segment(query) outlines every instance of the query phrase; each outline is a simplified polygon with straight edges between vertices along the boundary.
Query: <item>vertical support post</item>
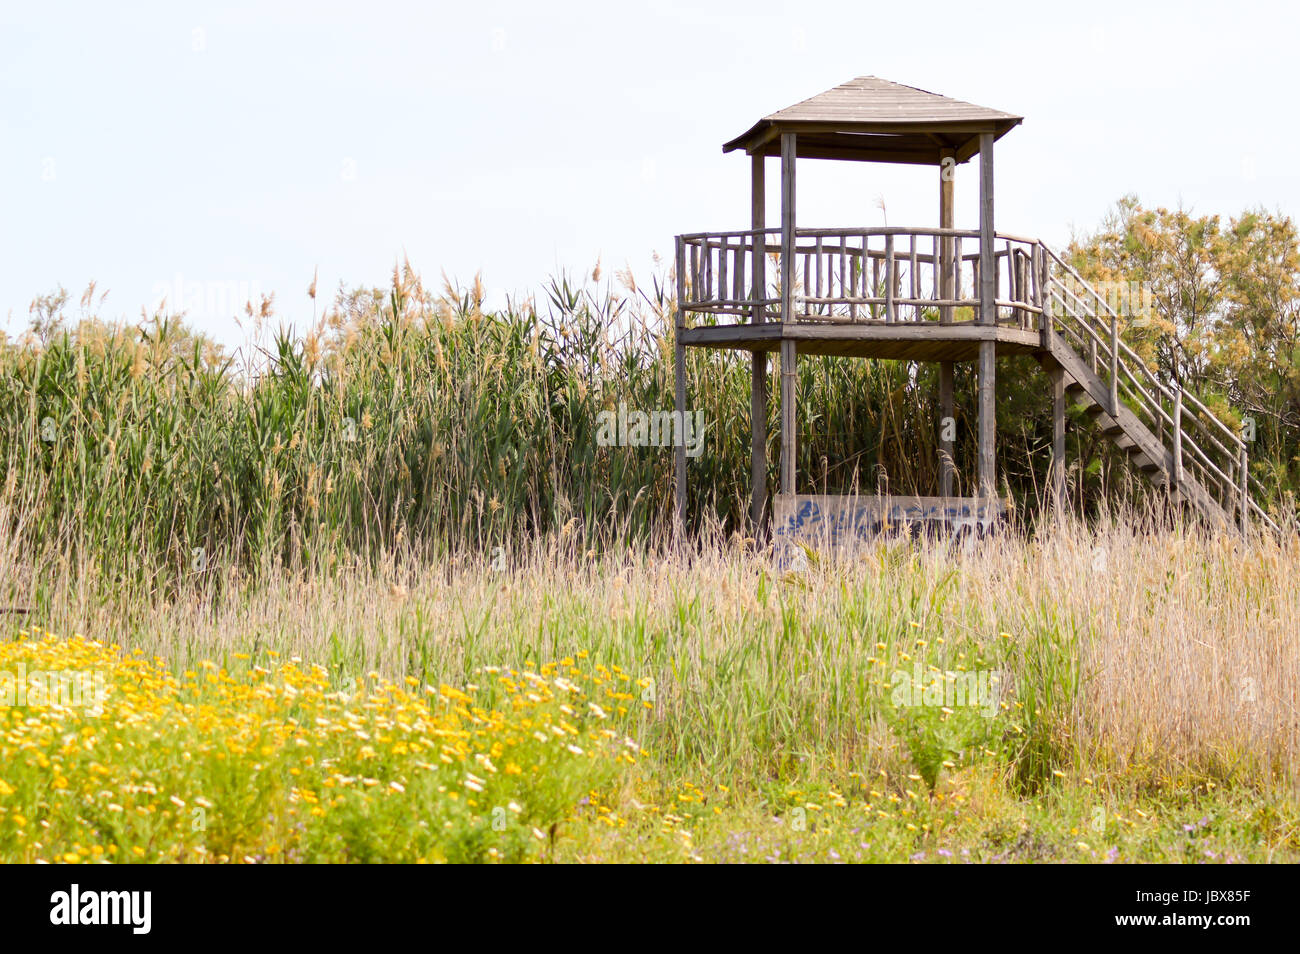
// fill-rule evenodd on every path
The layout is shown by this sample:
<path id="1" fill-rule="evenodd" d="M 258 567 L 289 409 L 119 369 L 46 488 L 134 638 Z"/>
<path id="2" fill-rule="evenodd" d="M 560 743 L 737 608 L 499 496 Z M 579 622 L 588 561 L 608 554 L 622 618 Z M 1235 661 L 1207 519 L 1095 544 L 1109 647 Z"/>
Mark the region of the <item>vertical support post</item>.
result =
<path id="1" fill-rule="evenodd" d="M 781 344 L 781 438 L 780 493 L 788 496 L 795 494 L 796 426 L 795 418 L 797 353 L 794 339 L 784 339 Z"/>
<path id="2" fill-rule="evenodd" d="M 1182 428 L 1182 390 L 1178 385 L 1174 393 L 1173 431 L 1172 440 L 1173 446 L 1172 455 L 1173 459 L 1172 490 L 1176 492 L 1181 490 L 1183 481 Z"/>
<path id="3" fill-rule="evenodd" d="M 980 489 L 979 496 L 990 499 L 996 495 L 995 454 L 995 386 L 996 344 L 992 341 L 981 341 L 979 348 L 979 368 L 978 372 L 979 404 L 978 424 L 979 452 L 978 476 Z"/>
<path id="4" fill-rule="evenodd" d="M 1052 332 L 1050 296 L 1047 288 L 1048 280 L 1047 256 L 1042 243 L 1035 243 L 1033 249 L 1034 261 L 1033 265 L 1035 278 L 1035 303 L 1039 308 L 1040 347 L 1045 350 L 1050 349 Z"/>
<path id="5" fill-rule="evenodd" d="M 939 371 L 940 436 L 939 491 L 941 497 L 951 497 L 953 492 L 955 441 L 945 436 L 949 433 L 948 422 L 955 421 L 954 396 L 954 361 L 941 361 Z M 940 228 L 946 230 L 955 228 L 955 154 L 952 149 L 941 150 L 939 221 Z M 939 238 L 938 266 L 939 270 L 939 298 L 945 300 L 955 299 L 954 238 L 944 235 Z M 951 324 L 953 317 L 952 305 L 940 305 L 940 324 Z"/>
<path id="6" fill-rule="evenodd" d="M 765 234 L 755 234 L 752 239 L 751 260 L 751 298 L 755 303 L 751 310 L 750 321 L 754 323 L 764 322 L 764 307 L 762 302 L 766 297 L 765 267 L 766 261 Z M 759 232 L 766 228 L 765 205 L 765 158 L 760 152 L 751 156 L 751 229 Z"/>
<path id="7" fill-rule="evenodd" d="M 1239 515 L 1240 529 L 1243 534 L 1247 532 L 1249 524 L 1249 511 L 1250 507 L 1249 486 L 1248 454 L 1246 445 L 1243 439 L 1240 448 L 1240 461 L 1239 465 L 1240 477 L 1239 502 Z"/>
<path id="8" fill-rule="evenodd" d="M 950 361 L 940 362 L 939 401 L 941 417 L 939 432 L 939 495 L 945 499 L 953 495 L 955 441 L 948 436 L 949 432 L 950 422 L 955 422 L 954 411 L 954 363 Z"/>
<path id="9" fill-rule="evenodd" d="M 1064 514 L 1065 498 L 1065 411 L 1064 369 L 1058 365 L 1048 370 L 1052 399 L 1053 431 L 1052 456 L 1049 480 L 1049 485 L 1052 502 L 1058 514 Z"/>
<path id="10" fill-rule="evenodd" d="M 783 329 L 794 321 L 794 280 L 796 135 L 784 132 L 781 136 L 782 246 L 782 315 Z M 797 354 L 794 340 L 783 337 L 781 343 L 781 437 L 780 492 L 784 495 L 793 495 L 795 491 L 795 407 Z"/>
<path id="11" fill-rule="evenodd" d="M 1118 419 L 1118 408 L 1119 404 L 1118 391 L 1119 349 L 1118 322 L 1117 316 L 1112 313 L 1110 320 L 1110 405 L 1109 413 L 1112 418 Z"/>
<path id="12" fill-rule="evenodd" d="M 767 468 L 766 447 L 767 425 L 767 394 L 768 376 L 767 353 L 763 351 L 754 351 L 752 355 L 751 386 L 751 499 L 750 517 L 755 540 L 760 541 L 764 536 L 764 513 L 767 503 Z"/>
<path id="13" fill-rule="evenodd" d="M 676 240 L 676 253 L 678 293 L 675 319 L 674 358 L 674 395 L 677 420 L 683 424 L 683 435 L 686 410 L 685 347 L 682 339 L 685 328 L 685 312 L 682 307 L 685 299 L 685 259 L 683 239 L 679 236 Z M 680 541 L 684 536 L 686 521 L 686 449 L 684 439 L 677 442 L 675 448 L 675 536 Z"/>
<path id="14" fill-rule="evenodd" d="M 996 329 L 997 319 L 995 306 L 994 221 L 993 133 L 980 133 L 980 314 L 981 324 Z M 992 498 L 996 492 L 995 461 L 995 389 L 996 341 L 982 340 L 979 347 L 979 419 L 978 424 L 979 464 L 978 469 L 979 497 Z"/>
<path id="15" fill-rule="evenodd" d="M 955 152 L 950 149 L 941 150 L 939 212 L 939 228 L 945 230 L 955 229 Z M 954 279 L 954 239 L 946 235 L 939 238 L 939 298 L 952 300 L 955 296 Z M 951 324 L 953 317 L 953 308 L 949 305 L 941 305 L 939 311 L 941 324 Z"/>
<path id="16" fill-rule="evenodd" d="M 763 513 L 766 507 L 767 481 L 766 437 L 767 433 L 767 352 L 757 350 L 752 353 L 751 364 L 751 498 L 750 518 L 754 539 L 760 542 L 764 537 Z M 764 322 L 764 307 L 762 302 L 766 297 L 765 268 L 766 261 L 765 236 L 762 232 L 765 227 L 765 158 L 760 152 L 751 156 L 751 228 L 755 233 L 752 237 L 751 267 L 752 299 L 756 302 L 751 311 L 751 323 Z"/>
<path id="17" fill-rule="evenodd" d="M 997 315 L 993 303 L 996 298 L 996 269 L 995 260 L 993 135 L 984 132 L 980 137 L 980 245 L 979 252 L 980 280 L 979 295 L 981 307 L 981 324 L 997 326 Z"/>
<path id="18" fill-rule="evenodd" d="M 795 211 L 796 193 L 795 189 L 796 135 L 791 133 L 781 134 L 781 257 L 782 323 L 788 323 L 794 321 L 795 245 Z"/>

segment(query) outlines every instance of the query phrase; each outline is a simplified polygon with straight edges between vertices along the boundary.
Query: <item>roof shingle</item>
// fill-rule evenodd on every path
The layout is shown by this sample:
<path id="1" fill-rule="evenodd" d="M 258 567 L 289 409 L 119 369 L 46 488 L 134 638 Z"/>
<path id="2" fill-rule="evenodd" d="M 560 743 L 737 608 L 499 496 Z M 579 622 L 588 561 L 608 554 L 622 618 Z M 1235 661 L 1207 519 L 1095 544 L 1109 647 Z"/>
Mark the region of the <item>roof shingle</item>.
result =
<path id="1" fill-rule="evenodd" d="M 951 149 L 962 163 L 978 151 L 978 135 L 990 131 L 997 139 L 1023 120 L 1020 116 L 968 103 L 873 76 L 862 76 L 764 117 L 743 135 L 723 145 L 724 153 L 740 148 L 749 153 L 778 154 L 780 132 L 797 133 L 796 150 L 799 157 L 852 159 L 939 164 L 944 150 Z"/>

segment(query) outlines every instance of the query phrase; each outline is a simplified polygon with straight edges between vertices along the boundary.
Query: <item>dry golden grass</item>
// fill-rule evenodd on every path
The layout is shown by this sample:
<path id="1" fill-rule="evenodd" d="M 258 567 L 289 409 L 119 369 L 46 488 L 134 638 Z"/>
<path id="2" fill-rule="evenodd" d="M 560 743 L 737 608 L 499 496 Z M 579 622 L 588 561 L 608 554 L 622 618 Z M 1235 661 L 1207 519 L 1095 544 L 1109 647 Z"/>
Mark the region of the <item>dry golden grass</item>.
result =
<path id="1" fill-rule="evenodd" d="M 327 665 L 340 678 L 375 669 L 389 676 L 461 682 L 478 666 L 560 658 L 582 651 L 656 682 L 647 730 L 684 762 L 760 773 L 776 771 L 810 752 L 838 767 L 895 759 L 873 745 L 886 736 L 880 690 L 892 669 L 915 657 L 945 667 L 978 658 L 1014 673 L 1027 749 L 1037 748 L 1039 774 L 1057 767 L 1132 774 L 1152 780 L 1192 778 L 1259 786 L 1297 780 L 1297 687 L 1300 665 L 1300 546 L 1294 538 L 1209 536 L 1187 528 L 1146 536 L 1121 520 L 1091 531 L 1071 523 L 1027 537 L 1008 534 L 965 554 L 930 543 L 885 542 L 850 559 L 816 561 L 807 572 L 787 575 L 737 541 L 719 541 L 688 558 L 615 550 L 596 558 L 560 533 L 495 570 L 492 556 L 455 558 L 432 564 L 391 556 L 373 567 L 294 575 L 282 572 L 255 586 L 214 568 L 192 592 L 169 596 L 117 591 L 58 555 L 23 554 L 0 541 L 0 605 L 32 605 L 31 621 L 57 632 L 78 632 L 159 654 L 177 669 L 236 652 L 277 650 Z"/>

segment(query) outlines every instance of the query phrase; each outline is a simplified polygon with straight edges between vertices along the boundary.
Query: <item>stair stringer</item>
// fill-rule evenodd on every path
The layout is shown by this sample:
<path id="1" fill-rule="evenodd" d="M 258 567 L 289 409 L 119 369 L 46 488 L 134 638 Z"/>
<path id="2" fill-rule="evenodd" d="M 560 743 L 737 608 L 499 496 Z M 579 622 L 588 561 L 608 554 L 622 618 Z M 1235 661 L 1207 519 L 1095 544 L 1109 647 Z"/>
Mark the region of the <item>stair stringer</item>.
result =
<path id="1" fill-rule="evenodd" d="M 1182 500 L 1194 507 L 1213 525 L 1232 526 L 1231 516 L 1194 476 L 1184 471 L 1176 488 L 1173 481 L 1174 465 L 1173 452 L 1121 401 L 1113 414 L 1109 413 L 1110 391 L 1105 381 L 1089 366 L 1088 362 L 1064 341 L 1059 334 L 1050 331 L 1044 335 L 1045 348 L 1037 354 L 1040 362 L 1049 367 L 1060 367 L 1065 373 L 1067 387 L 1076 382 L 1095 406 L 1097 423 L 1104 436 L 1125 451 L 1130 463 L 1134 462 L 1135 451 L 1154 465 L 1154 471 L 1146 475 L 1154 482 L 1168 488 L 1172 497 Z M 1129 443 L 1122 446 L 1118 438 L 1122 435 Z"/>

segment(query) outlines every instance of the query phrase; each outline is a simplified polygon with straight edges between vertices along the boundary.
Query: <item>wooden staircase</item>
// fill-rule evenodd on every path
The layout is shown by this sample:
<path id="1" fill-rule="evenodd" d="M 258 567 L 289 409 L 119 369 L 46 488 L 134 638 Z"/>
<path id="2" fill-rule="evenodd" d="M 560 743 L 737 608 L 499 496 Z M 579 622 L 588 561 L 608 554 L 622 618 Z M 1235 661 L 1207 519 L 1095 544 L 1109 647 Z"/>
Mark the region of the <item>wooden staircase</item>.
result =
<path id="1" fill-rule="evenodd" d="M 1047 370 L 1061 369 L 1067 401 L 1093 418 L 1100 432 L 1126 454 L 1131 465 L 1158 486 L 1166 488 L 1173 499 L 1198 511 L 1211 525 L 1247 527 L 1252 520 L 1277 531 L 1278 526 L 1253 497 L 1261 489 L 1250 473 L 1246 442 L 1191 394 L 1167 388 L 1118 335 L 1118 317 L 1104 298 L 1045 245 L 1044 308 L 1040 318 L 1041 348 L 1035 355 Z"/>

